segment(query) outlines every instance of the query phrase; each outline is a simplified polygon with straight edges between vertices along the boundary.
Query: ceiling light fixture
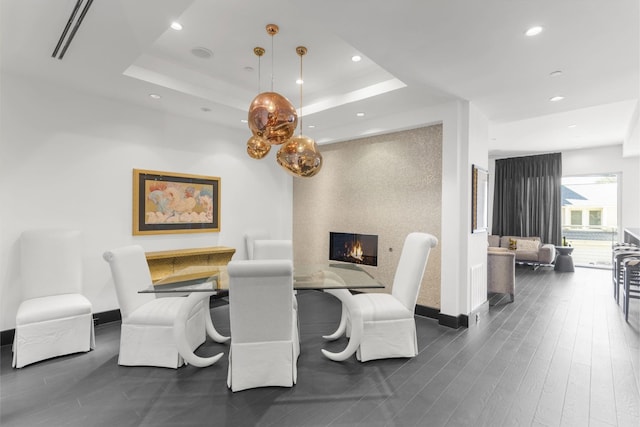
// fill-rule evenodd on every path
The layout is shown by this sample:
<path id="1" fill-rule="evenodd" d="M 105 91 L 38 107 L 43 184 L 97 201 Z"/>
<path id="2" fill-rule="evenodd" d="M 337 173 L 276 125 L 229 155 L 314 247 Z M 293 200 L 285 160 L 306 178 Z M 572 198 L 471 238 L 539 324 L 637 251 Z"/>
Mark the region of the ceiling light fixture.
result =
<path id="1" fill-rule="evenodd" d="M 254 159 L 261 159 L 269 153 L 272 145 L 282 145 L 277 155 L 277 163 L 294 176 L 305 177 L 315 176 L 322 166 L 322 158 L 314 140 L 303 135 L 301 130 L 299 136 L 292 138 L 298 123 L 298 115 L 295 108 L 288 99 L 273 90 L 273 37 L 280 31 L 276 24 L 267 24 L 266 29 L 271 38 L 272 47 L 271 52 L 272 59 L 271 90 L 267 92 L 260 92 L 260 60 L 266 49 L 259 47 L 254 48 L 254 53 L 258 58 L 259 65 L 258 88 L 259 93 L 251 102 L 248 113 L 248 126 L 251 131 L 252 135 L 247 142 L 247 154 Z M 302 75 L 302 58 L 307 52 L 306 47 L 298 46 L 295 50 L 300 57 L 300 74 L 299 81 L 303 82 Z M 302 111 L 302 85 L 300 85 L 300 111 Z M 300 130 L 302 127 L 302 120 L 300 120 Z"/>
<path id="2" fill-rule="evenodd" d="M 557 102 L 562 100 L 565 98 L 562 96 L 555 96 L 549 99 L 551 100 L 549 101 L 553 102 Z"/>
<path id="3" fill-rule="evenodd" d="M 362 59 L 360 55 L 355 55 L 351 57 L 351 60 L 354 62 L 358 62 L 362 60 L 360 59 Z"/>
<path id="4" fill-rule="evenodd" d="M 363 112 L 357 112 L 356 115 L 358 117 L 364 117 L 365 115 L 365 113 Z"/>
<path id="5" fill-rule="evenodd" d="M 170 27 L 174 30 L 179 31 L 183 29 L 182 25 L 178 22 L 174 21 L 175 22 L 172 22 Z"/>
<path id="6" fill-rule="evenodd" d="M 543 27 L 539 26 L 535 26 L 530 28 L 525 32 L 525 35 L 531 37 L 531 36 L 535 36 L 539 34 L 543 31 Z"/>
<path id="7" fill-rule="evenodd" d="M 549 75 L 552 77 L 557 77 L 562 75 L 564 73 L 560 70 L 558 70 L 551 72 Z"/>
<path id="8" fill-rule="evenodd" d="M 316 143 L 312 138 L 302 135 L 302 94 L 303 92 L 301 84 L 300 89 L 300 114 L 299 118 L 300 128 L 300 134 L 282 145 L 277 154 L 277 163 L 288 172 L 295 176 L 304 177 L 311 177 L 317 174 L 321 170 L 323 159 Z M 300 58 L 300 80 L 302 80 L 303 70 L 303 57 L 307 52 L 307 48 L 303 46 L 297 46 L 296 51 Z"/>
<path id="9" fill-rule="evenodd" d="M 266 25 L 267 32 L 272 38 L 272 64 L 271 91 L 260 93 L 254 98 L 250 105 L 248 114 L 249 128 L 254 136 L 264 139 L 267 143 L 272 144 L 279 145 L 290 139 L 294 132 L 297 125 L 297 114 L 296 110 L 290 101 L 285 97 L 273 91 L 273 37 L 278 33 L 279 29 L 277 25 L 273 24 Z M 265 52 L 261 47 L 257 53 L 255 48 L 254 53 L 260 57 Z"/>
<path id="10" fill-rule="evenodd" d="M 261 159 L 269 153 L 271 146 L 268 142 L 263 139 L 261 135 L 254 133 L 247 142 L 247 154 L 252 158 L 257 159 Z M 254 53 L 258 58 L 258 93 L 261 93 L 260 87 L 261 79 L 261 57 L 265 54 L 265 49 L 261 47 L 254 47 Z M 248 119 L 242 119 L 242 123 L 249 123 Z M 249 113 L 249 119 L 251 114 L 251 110 Z M 251 129 L 250 124 L 249 127 Z"/>
<path id="11" fill-rule="evenodd" d="M 149 97 L 153 99 L 161 99 L 161 96 L 157 94 L 153 93 L 152 93 L 148 95 L 150 96 Z"/>

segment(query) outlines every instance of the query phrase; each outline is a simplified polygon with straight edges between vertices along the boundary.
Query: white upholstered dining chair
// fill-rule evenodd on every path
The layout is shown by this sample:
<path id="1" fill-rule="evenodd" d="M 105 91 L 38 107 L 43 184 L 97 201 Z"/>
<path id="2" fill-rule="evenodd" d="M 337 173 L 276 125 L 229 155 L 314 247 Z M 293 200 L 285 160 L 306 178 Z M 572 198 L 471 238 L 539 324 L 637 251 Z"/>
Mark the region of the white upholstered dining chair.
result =
<path id="1" fill-rule="evenodd" d="M 257 240 L 266 240 L 270 239 L 270 234 L 265 230 L 249 230 L 244 235 L 245 239 L 245 243 L 247 255 L 247 259 L 251 260 L 254 259 L 254 242 Z"/>
<path id="2" fill-rule="evenodd" d="M 297 323 L 292 303 L 293 293 L 293 266 L 290 260 L 279 259 L 275 260 L 244 260 L 232 261 L 228 264 L 229 282 L 229 306 L 231 341 L 227 383 L 233 392 L 256 387 L 275 386 L 292 387 L 297 381 L 297 361 L 299 354 Z"/>
<path id="3" fill-rule="evenodd" d="M 15 336 L 13 344 L 13 367 L 20 368 L 31 363 L 58 356 L 80 352 L 87 352 L 95 347 L 94 328 L 92 314 L 92 305 L 88 299 L 81 294 L 83 277 L 81 232 L 77 230 L 49 229 L 23 231 L 20 240 L 20 258 L 22 285 L 22 301 L 17 310 Z"/>
<path id="4" fill-rule="evenodd" d="M 355 353 L 357 359 L 363 362 L 376 359 L 400 357 L 413 357 L 418 354 L 418 349 L 414 313 L 417 298 L 431 248 L 437 246 L 437 239 L 430 234 L 414 232 L 406 237 L 395 274 L 391 293 L 364 293 L 353 295 L 345 290 L 330 290 L 326 291 L 341 299 L 343 308 L 347 315 L 348 328 L 350 336 L 348 346 L 341 352 L 335 353 L 322 349 L 323 354 L 331 360 L 344 361 Z M 344 318 L 337 332 L 324 338 L 335 339 L 345 333 Z"/>
<path id="5" fill-rule="evenodd" d="M 277 239 L 258 239 L 254 241 L 253 248 L 253 259 L 257 260 L 274 259 L 284 259 L 293 260 L 293 248 L 291 240 Z"/>
<path id="6" fill-rule="evenodd" d="M 128 366 L 151 366 L 177 368 L 185 363 L 178 350 L 178 345 L 174 336 L 174 323 L 187 299 L 183 297 L 165 297 L 157 298 L 152 294 L 142 294 L 137 292 L 152 286 L 151 276 L 143 248 L 137 244 L 106 251 L 102 257 L 109 263 L 116 291 L 122 319 L 119 357 L 118 364 Z M 206 340 L 205 315 L 203 305 L 200 301 L 186 316 L 184 332 L 188 346 L 192 352 Z M 213 357 L 221 358 L 222 354 Z"/>

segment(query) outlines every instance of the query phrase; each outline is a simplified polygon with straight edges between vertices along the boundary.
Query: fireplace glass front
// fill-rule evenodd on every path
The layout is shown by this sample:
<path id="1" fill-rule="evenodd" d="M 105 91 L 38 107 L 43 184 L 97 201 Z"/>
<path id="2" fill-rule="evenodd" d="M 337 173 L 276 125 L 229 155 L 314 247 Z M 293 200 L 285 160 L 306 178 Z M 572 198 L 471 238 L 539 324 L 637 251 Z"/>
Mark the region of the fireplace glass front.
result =
<path id="1" fill-rule="evenodd" d="M 378 236 L 374 235 L 336 232 L 330 232 L 329 253 L 329 259 L 333 261 L 340 261 L 350 263 L 377 266 L 378 240 Z"/>

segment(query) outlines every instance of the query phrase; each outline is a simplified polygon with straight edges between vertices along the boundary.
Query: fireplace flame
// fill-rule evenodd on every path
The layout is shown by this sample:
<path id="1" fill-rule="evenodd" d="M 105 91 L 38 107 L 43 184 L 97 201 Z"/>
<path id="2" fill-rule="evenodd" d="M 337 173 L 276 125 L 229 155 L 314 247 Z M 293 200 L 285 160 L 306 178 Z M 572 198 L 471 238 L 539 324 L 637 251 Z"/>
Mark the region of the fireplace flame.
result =
<path id="1" fill-rule="evenodd" d="M 363 260 L 363 252 L 361 244 L 358 240 L 351 248 L 351 249 L 348 255 L 353 258 L 357 259 L 361 261 Z"/>

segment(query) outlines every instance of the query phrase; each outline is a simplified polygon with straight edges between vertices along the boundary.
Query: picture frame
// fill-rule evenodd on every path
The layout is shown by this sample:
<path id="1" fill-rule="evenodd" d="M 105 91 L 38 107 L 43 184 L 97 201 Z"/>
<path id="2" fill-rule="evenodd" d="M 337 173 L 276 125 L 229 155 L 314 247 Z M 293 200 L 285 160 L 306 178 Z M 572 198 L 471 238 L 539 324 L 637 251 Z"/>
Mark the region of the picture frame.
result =
<path id="1" fill-rule="evenodd" d="M 472 165 L 472 222 L 471 227 L 472 233 L 477 233 L 486 232 L 488 229 L 488 171 L 476 165 Z"/>
<path id="2" fill-rule="evenodd" d="M 216 232 L 220 232 L 220 207 L 221 179 L 217 177 L 138 169 L 133 169 L 133 235 Z"/>

